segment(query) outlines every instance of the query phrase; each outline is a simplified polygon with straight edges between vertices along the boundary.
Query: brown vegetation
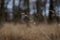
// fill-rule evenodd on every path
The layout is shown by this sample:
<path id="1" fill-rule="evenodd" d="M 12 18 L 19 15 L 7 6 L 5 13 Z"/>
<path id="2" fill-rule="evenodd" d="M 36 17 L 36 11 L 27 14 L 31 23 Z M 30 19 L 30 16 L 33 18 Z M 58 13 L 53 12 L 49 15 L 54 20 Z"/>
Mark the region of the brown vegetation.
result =
<path id="1" fill-rule="evenodd" d="M 60 35 L 59 37 L 60 33 L 60 31 L 59 30 L 55 30 L 57 29 L 57 25 L 55 24 L 50 24 L 52 25 L 46 24 L 41 24 L 37 26 L 33 24 L 30 24 L 31 27 L 28 27 L 24 24 L 18 24 L 14 25 L 13 23 L 5 23 L 3 28 L 1 29 L 0 30 L 0 40 L 56 40 L 60 39 Z M 57 36 L 57 34 L 58 34 L 58 35 Z"/>

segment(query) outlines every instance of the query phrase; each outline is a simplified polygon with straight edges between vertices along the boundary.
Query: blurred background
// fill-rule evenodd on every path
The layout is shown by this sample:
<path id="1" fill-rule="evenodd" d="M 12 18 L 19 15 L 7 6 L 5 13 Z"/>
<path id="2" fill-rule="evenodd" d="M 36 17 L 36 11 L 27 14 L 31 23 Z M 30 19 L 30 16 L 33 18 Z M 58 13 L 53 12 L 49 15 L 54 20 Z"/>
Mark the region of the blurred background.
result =
<path id="1" fill-rule="evenodd" d="M 60 0 L 0 0 L 0 40 L 60 40 Z"/>
<path id="2" fill-rule="evenodd" d="M 22 23 L 27 22 L 25 23 L 30 22 L 37 22 L 35 23 L 46 22 L 44 23 L 49 22 L 57 22 L 55 21 L 59 22 L 60 16 L 60 0 L 0 0 L 0 23 L 3 22 L 18 22 Z"/>

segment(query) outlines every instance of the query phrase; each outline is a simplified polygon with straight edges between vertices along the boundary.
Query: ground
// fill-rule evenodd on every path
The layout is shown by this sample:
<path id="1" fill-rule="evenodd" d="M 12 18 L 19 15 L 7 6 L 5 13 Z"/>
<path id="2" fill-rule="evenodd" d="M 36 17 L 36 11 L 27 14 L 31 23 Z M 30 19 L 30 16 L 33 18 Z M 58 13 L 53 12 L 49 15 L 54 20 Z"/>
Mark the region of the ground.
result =
<path id="1" fill-rule="evenodd" d="M 12 23 L 6 23 L 5 22 L 4 27 L 3 26 L 0 30 L 0 40 L 59 40 L 60 38 L 60 30 L 57 29 L 60 29 L 60 28 L 59 26 L 58 28 L 56 23 L 54 24 L 49 24 L 51 25 L 43 23 L 42 23 L 39 25 L 30 24 L 31 27 L 27 27 L 26 24 L 19 24 L 19 23 L 15 25 Z M 58 35 L 58 36 L 57 37 L 57 35 Z"/>

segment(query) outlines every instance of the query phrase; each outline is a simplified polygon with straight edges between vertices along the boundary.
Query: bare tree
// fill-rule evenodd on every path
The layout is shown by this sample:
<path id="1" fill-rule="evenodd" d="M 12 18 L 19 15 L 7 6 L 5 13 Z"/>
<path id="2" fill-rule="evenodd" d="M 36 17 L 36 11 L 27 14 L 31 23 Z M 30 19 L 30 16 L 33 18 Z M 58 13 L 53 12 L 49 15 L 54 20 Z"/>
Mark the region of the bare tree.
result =
<path id="1" fill-rule="evenodd" d="M 3 26 L 3 22 L 5 21 L 4 16 L 4 1 L 6 0 L 0 0 L 1 2 L 0 14 L 0 26 Z"/>
<path id="2" fill-rule="evenodd" d="M 49 10 L 53 10 L 54 12 L 53 0 L 50 0 L 50 6 Z M 52 21 L 53 19 L 53 14 L 55 14 L 50 11 L 49 12 L 49 20 Z"/>
<path id="3" fill-rule="evenodd" d="M 4 0 L 1 0 L 1 8 L 0 12 L 1 10 L 0 15 L 0 21 L 4 21 Z"/>
<path id="4" fill-rule="evenodd" d="M 17 20 L 16 19 L 15 8 L 15 0 L 13 0 L 13 21 Z"/>
<path id="5" fill-rule="evenodd" d="M 18 7 L 17 18 L 18 16 L 18 21 L 21 22 L 21 11 L 20 6 L 21 0 L 19 0 Z"/>
<path id="6" fill-rule="evenodd" d="M 5 10 L 5 14 L 4 18 L 5 16 L 5 21 L 8 21 L 8 13 L 7 9 L 9 9 L 7 7 L 9 3 L 11 0 L 5 0 L 5 8 L 4 6 Z"/>
<path id="7" fill-rule="evenodd" d="M 35 19 L 38 23 L 42 21 L 43 18 L 42 13 L 42 0 L 36 0 L 36 1 L 37 13 L 35 15 Z"/>
<path id="8" fill-rule="evenodd" d="M 25 14 L 29 15 L 29 0 L 24 0 L 24 4 L 27 8 L 26 9 Z"/>

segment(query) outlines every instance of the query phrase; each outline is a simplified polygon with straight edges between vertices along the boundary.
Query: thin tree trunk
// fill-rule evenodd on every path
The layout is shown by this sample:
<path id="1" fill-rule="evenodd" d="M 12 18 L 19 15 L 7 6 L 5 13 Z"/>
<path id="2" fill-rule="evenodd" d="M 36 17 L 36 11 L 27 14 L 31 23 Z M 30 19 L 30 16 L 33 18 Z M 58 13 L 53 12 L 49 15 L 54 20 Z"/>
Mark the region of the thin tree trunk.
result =
<path id="1" fill-rule="evenodd" d="M 15 0 L 13 0 L 13 21 L 15 21 Z"/>
<path id="2" fill-rule="evenodd" d="M 24 3 L 27 8 L 25 12 L 26 15 L 29 15 L 29 0 L 25 0 L 24 2 L 26 3 Z"/>
<path id="3" fill-rule="evenodd" d="M 8 13 L 9 12 L 5 11 L 5 21 L 8 21 Z M 5 10 L 7 10 L 7 7 L 9 3 L 11 0 L 7 0 L 9 1 L 5 0 L 6 1 L 7 1 L 5 4 Z"/>
<path id="4" fill-rule="evenodd" d="M 49 10 L 52 10 L 54 11 L 53 0 L 50 0 L 50 6 Z M 49 20 L 52 21 L 53 20 L 52 17 L 53 13 L 50 11 L 49 12 Z"/>
<path id="5" fill-rule="evenodd" d="M 1 0 L 1 8 L 0 12 L 1 10 L 0 15 L 0 21 L 4 21 L 4 0 Z"/>
<path id="6" fill-rule="evenodd" d="M 42 5 L 41 0 L 37 0 L 36 2 L 37 10 L 37 14 L 35 15 L 38 15 L 37 19 L 38 17 L 38 22 L 41 22 L 43 18 L 42 13 L 42 7 L 41 9 Z"/>
<path id="7" fill-rule="evenodd" d="M 20 4 L 21 0 L 19 0 L 18 8 L 18 12 L 17 15 L 18 19 L 16 20 L 20 21 L 21 19 L 21 13 Z"/>

